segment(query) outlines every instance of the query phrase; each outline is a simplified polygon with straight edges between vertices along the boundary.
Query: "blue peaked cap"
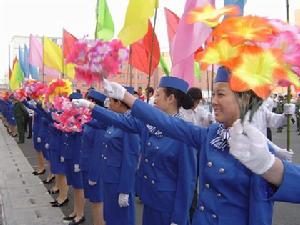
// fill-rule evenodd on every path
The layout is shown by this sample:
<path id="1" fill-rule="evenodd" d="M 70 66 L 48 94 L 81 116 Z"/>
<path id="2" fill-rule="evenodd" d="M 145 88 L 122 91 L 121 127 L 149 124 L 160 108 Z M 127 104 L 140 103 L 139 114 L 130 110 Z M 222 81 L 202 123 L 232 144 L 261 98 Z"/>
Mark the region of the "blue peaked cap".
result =
<path id="1" fill-rule="evenodd" d="M 229 78 L 230 72 L 227 68 L 222 66 L 223 67 L 219 67 L 217 71 L 217 75 L 216 75 L 214 83 L 215 82 L 229 82 Z"/>
<path id="2" fill-rule="evenodd" d="M 134 88 L 129 86 L 124 86 L 124 87 L 130 94 L 134 94 Z"/>
<path id="3" fill-rule="evenodd" d="M 168 88 L 173 88 L 181 91 L 186 94 L 189 86 L 187 82 L 182 79 L 176 77 L 172 77 L 166 76 L 160 79 L 159 87 Z"/>
<path id="4" fill-rule="evenodd" d="M 106 96 L 100 92 L 95 91 L 95 90 L 92 89 L 88 91 L 88 95 L 87 96 L 94 99 L 99 101 L 104 102 L 106 98 Z"/>
<path id="5" fill-rule="evenodd" d="M 76 99 L 82 99 L 83 97 L 81 93 L 74 92 L 70 94 L 69 97 L 71 100 Z"/>

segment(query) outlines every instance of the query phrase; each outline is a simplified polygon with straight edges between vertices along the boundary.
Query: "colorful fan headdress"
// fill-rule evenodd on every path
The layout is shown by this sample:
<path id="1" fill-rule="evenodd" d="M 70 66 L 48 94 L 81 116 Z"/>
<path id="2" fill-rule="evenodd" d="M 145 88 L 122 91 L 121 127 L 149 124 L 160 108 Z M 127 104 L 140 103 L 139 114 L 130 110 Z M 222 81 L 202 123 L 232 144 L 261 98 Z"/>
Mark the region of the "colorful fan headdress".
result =
<path id="1" fill-rule="evenodd" d="M 211 23 L 211 19 L 215 21 L 230 10 L 223 9 L 219 10 L 215 9 L 211 6 L 205 6 L 201 9 L 197 9 L 191 12 L 187 22 L 191 23 L 198 22 L 203 22 L 215 26 L 207 43 L 207 47 L 202 52 L 197 55 L 197 58 L 202 65 L 216 64 L 227 67 L 231 72 L 231 76 L 229 83 L 232 90 L 236 92 L 242 92 L 251 90 L 259 97 L 263 99 L 267 98 L 276 86 L 289 85 L 293 85 L 296 89 L 300 88 L 299 78 L 300 74 L 300 30 L 282 22 L 256 16 L 231 17 L 224 20 L 220 23 Z M 209 18 L 208 9 L 212 17 L 213 18 Z M 202 66 L 202 68 L 207 68 L 207 66 Z"/>
<path id="2" fill-rule="evenodd" d="M 58 96 L 69 96 L 72 92 L 72 83 L 67 79 L 55 79 L 50 82 L 48 89 L 45 96 L 45 101 L 48 102 L 48 101 L 52 103 L 53 103 L 55 97 Z"/>

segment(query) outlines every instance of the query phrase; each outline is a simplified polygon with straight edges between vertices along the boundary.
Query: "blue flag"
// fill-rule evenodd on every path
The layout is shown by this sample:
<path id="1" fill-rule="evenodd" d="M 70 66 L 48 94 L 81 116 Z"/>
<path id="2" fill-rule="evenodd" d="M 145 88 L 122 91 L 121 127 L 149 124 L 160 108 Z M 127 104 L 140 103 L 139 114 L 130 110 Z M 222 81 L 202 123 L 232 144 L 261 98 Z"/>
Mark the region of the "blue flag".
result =
<path id="1" fill-rule="evenodd" d="M 24 56 L 24 52 L 19 45 L 19 62 L 21 69 L 25 76 L 26 78 L 27 76 L 25 75 L 25 71 L 26 67 L 25 69 L 26 65 L 25 67 Z"/>
<path id="2" fill-rule="evenodd" d="M 28 76 L 31 75 L 32 79 L 38 80 L 39 78 L 39 76 L 38 69 L 30 64 L 29 61 L 29 51 L 27 46 L 25 44 L 24 47 L 24 60 L 25 66 L 26 68 L 24 72 L 26 77 L 30 77 Z"/>
<path id="3" fill-rule="evenodd" d="M 240 12 L 241 17 L 244 13 L 244 5 L 246 4 L 247 0 L 224 0 L 224 6 L 227 5 L 235 5 L 239 7 L 240 11 Z"/>

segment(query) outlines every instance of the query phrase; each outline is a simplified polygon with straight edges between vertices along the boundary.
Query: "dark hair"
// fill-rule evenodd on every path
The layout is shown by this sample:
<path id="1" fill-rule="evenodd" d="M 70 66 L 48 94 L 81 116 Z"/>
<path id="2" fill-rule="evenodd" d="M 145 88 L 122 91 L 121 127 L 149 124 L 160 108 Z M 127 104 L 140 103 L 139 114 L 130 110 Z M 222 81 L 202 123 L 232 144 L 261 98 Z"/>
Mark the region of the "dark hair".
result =
<path id="1" fill-rule="evenodd" d="M 154 91 L 154 88 L 150 87 L 146 87 L 148 88 L 146 90 L 148 94 L 152 93 L 153 95 Z"/>
<path id="2" fill-rule="evenodd" d="M 81 90 L 80 89 L 76 89 L 76 92 L 81 94 Z"/>
<path id="3" fill-rule="evenodd" d="M 130 109 L 130 108 L 127 104 L 120 100 L 116 99 L 113 98 L 114 103 L 115 102 L 119 102 L 123 105 L 128 109 Z"/>
<path id="4" fill-rule="evenodd" d="M 191 87 L 188 91 L 187 93 L 189 96 L 190 97 L 191 97 L 193 101 L 201 100 L 202 98 L 202 90 L 199 88 L 195 87 Z"/>
<path id="5" fill-rule="evenodd" d="M 172 93 L 177 101 L 177 108 L 180 109 L 178 108 L 182 107 L 186 109 L 189 109 L 190 105 L 191 105 L 192 101 L 190 97 L 188 97 L 188 95 L 181 91 L 177 89 L 168 87 L 165 87 L 164 90 L 165 93 L 168 98 Z"/>

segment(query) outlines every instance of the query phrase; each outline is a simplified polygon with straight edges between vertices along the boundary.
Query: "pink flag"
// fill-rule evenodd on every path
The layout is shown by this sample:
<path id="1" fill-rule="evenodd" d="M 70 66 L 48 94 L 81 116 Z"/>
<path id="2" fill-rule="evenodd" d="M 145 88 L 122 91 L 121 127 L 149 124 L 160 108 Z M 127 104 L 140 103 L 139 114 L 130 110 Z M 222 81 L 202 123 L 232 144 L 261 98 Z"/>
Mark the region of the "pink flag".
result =
<path id="1" fill-rule="evenodd" d="M 45 66 L 43 67 L 43 50 L 42 43 L 35 37 L 31 35 L 30 36 L 29 55 L 29 62 L 30 64 L 39 68 L 39 73 L 42 74 L 43 72 L 42 70 L 44 70 L 44 73 L 46 75 L 52 76 L 56 78 L 60 77 L 60 72 L 56 70 L 49 68 Z"/>
<path id="2" fill-rule="evenodd" d="M 29 53 L 29 63 L 34 66 L 39 67 L 37 68 L 41 69 L 43 65 L 43 50 L 42 45 L 39 40 L 31 35 L 30 36 Z"/>
<path id="3" fill-rule="evenodd" d="M 209 36 L 211 32 L 211 28 L 206 25 L 202 23 L 188 24 L 185 21 L 186 14 L 194 8 L 203 6 L 208 3 L 214 6 L 215 4 L 215 0 L 187 0 L 185 5 L 185 9 L 182 17 L 179 23 L 172 45 L 172 51 L 171 55 L 172 61 L 172 74 L 187 81 L 190 86 L 193 85 L 194 77 L 194 52 L 201 46 L 202 46 Z"/>
<path id="4" fill-rule="evenodd" d="M 170 10 L 166 8 L 164 8 L 166 20 L 167 26 L 168 35 L 169 43 L 169 51 L 171 55 L 172 49 L 172 43 L 178 27 L 179 22 L 179 18 L 175 13 Z"/>

